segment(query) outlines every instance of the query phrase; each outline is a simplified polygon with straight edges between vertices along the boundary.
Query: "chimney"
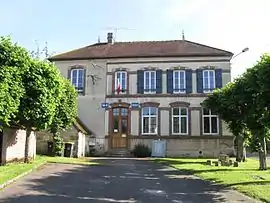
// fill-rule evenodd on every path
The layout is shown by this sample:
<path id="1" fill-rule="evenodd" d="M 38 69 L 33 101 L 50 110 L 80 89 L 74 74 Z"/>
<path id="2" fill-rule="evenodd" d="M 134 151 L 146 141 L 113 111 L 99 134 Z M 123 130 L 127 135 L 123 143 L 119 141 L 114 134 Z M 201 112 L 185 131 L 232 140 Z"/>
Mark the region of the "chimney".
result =
<path id="1" fill-rule="evenodd" d="M 107 34 L 107 43 L 112 44 L 113 42 L 113 34 L 114 33 L 110 32 L 108 33 Z"/>

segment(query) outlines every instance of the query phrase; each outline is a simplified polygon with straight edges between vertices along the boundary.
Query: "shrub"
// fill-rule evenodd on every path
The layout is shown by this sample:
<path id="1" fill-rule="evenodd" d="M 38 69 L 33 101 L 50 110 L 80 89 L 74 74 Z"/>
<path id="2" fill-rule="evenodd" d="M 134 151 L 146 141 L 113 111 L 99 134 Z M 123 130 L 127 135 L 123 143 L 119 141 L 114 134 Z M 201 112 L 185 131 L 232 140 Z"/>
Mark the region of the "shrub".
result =
<path id="1" fill-rule="evenodd" d="M 140 143 L 138 145 L 137 143 L 132 151 L 132 154 L 136 157 L 150 157 L 151 155 L 151 150 L 147 145 Z"/>

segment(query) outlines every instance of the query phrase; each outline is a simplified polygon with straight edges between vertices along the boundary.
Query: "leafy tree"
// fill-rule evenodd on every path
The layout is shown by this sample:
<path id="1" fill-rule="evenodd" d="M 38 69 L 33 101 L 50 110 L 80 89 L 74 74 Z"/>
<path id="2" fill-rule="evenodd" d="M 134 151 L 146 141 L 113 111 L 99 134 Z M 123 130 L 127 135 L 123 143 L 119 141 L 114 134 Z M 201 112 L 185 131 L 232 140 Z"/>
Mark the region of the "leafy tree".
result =
<path id="1" fill-rule="evenodd" d="M 269 90 L 270 86 L 269 82 L 270 74 L 270 55 L 263 55 L 258 63 L 246 72 L 241 79 L 241 83 L 245 85 L 245 92 L 243 93 L 242 100 L 248 112 L 244 116 L 244 121 L 251 132 L 254 140 L 257 140 L 259 156 L 260 165 L 259 170 L 266 170 L 267 168 L 266 156 L 267 152 L 266 145 L 266 140 L 269 136 L 269 130 L 270 124 L 269 120 L 270 116 L 270 111 L 269 107 L 270 97 L 269 99 L 270 94 Z"/>
<path id="2" fill-rule="evenodd" d="M 22 81 L 21 74 L 21 69 L 28 66 L 29 62 L 30 62 L 30 58 L 26 50 L 16 44 L 12 43 L 10 37 L 0 37 L 0 96 L 0 119 L 1 127 L 10 125 L 10 122 L 18 111 L 18 108 L 20 103 L 20 99 L 23 93 Z"/>
<path id="3" fill-rule="evenodd" d="M 244 122 L 241 120 L 242 110 L 239 105 L 237 99 L 236 101 L 235 95 L 237 92 L 242 91 L 238 88 L 239 89 L 234 89 L 235 83 L 230 83 L 221 89 L 218 89 L 214 91 L 212 95 L 211 95 L 203 102 L 203 106 L 210 109 L 218 114 L 221 119 L 225 121 L 228 125 L 228 127 L 231 131 L 235 137 L 237 142 L 237 148 L 236 161 L 245 161 L 246 156 L 245 151 L 245 144 L 249 134 L 246 127 Z"/>
<path id="4" fill-rule="evenodd" d="M 60 155 L 62 151 L 63 145 L 62 139 L 60 136 L 59 132 L 65 130 L 71 126 L 75 120 L 77 116 L 77 93 L 75 89 L 69 80 L 63 78 L 63 93 L 57 106 L 55 114 L 53 118 L 53 120 L 49 128 L 51 133 L 53 134 L 54 148 L 54 155 Z"/>
<path id="5" fill-rule="evenodd" d="M 253 145 L 253 148 L 259 152 L 260 170 L 266 170 L 267 168 L 266 156 L 267 152 L 266 145 L 266 140 L 269 139 L 270 119 L 270 90 L 270 84 L 269 80 L 270 76 L 270 55 L 263 55 L 260 61 L 251 68 L 250 68 L 230 86 L 228 86 L 229 92 L 231 92 L 231 96 L 225 94 L 226 102 L 220 102 L 226 105 L 228 105 L 227 109 L 229 113 L 233 115 L 232 118 L 228 118 L 230 123 L 234 122 L 239 126 L 236 122 L 241 122 L 240 124 L 244 126 L 243 129 L 247 129 L 251 134 L 250 140 Z M 245 136 L 250 136 L 250 134 L 246 132 Z M 238 111 L 235 115 L 234 113 Z"/>
<path id="6" fill-rule="evenodd" d="M 57 68 L 51 64 L 41 61 L 36 60 L 32 60 L 28 68 L 24 69 L 22 76 L 22 80 L 25 91 L 20 101 L 19 111 L 18 111 L 15 122 L 26 129 L 25 157 L 25 162 L 29 162 L 28 156 L 29 138 L 32 130 L 43 130 L 48 128 L 51 124 L 53 120 L 57 107 L 62 95 L 62 79 L 59 72 Z"/>

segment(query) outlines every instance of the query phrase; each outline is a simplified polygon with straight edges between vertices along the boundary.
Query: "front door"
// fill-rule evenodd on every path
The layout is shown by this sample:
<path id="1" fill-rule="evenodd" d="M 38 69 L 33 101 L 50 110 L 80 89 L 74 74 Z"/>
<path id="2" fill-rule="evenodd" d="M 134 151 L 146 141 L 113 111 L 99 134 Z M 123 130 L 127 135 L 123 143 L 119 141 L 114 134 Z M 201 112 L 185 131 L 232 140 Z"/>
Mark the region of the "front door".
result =
<path id="1" fill-rule="evenodd" d="M 111 147 L 115 149 L 116 148 L 127 148 L 127 144 L 128 128 L 128 108 L 122 107 L 117 107 L 112 109 L 112 126 L 111 143 Z"/>

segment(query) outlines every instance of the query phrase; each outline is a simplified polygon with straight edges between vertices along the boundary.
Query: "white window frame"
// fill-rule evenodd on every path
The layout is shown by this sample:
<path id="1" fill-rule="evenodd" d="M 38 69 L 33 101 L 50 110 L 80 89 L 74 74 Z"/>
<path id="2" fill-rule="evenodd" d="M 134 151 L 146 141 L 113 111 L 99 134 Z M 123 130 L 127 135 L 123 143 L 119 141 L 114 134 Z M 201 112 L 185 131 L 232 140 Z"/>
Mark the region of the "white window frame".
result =
<path id="1" fill-rule="evenodd" d="M 173 93 L 186 93 L 186 71 L 184 70 L 174 70 L 173 73 Z M 176 90 L 175 83 L 175 78 L 177 72 L 179 76 L 178 83 L 179 88 L 181 86 L 180 77 L 180 73 L 183 73 L 184 75 L 184 89 L 182 90 Z"/>
<path id="2" fill-rule="evenodd" d="M 144 71 L 144 93 L 147 94 L 155 94 L 156 92 L 156 71 Z M 154 90 L 150 91 L 152 90 L 148 90 L 147 92 L 146 87 L 146 76 L 147 72 L 149 75 L 149 81 L 148 81 L 149 83 L 148 84 L 150 88 L 151 86 L 152 77 L 151 79 L 151 73 L 154 73 L 154 83 L 153 87 L 154 85 Z"/>
<path id="3" fill-rule="evenodd" d="M 203 135 L 218 135 L 219 133 L 219 129 L 220 131 L 219 126 L 219 120 L 218 115 L 216 115 L 212 114 L 212 112 L 209 108 L 209 115 L 204 115 L 203 112 L 204 109 L 202 109 L 202 125 Z M 211 132 L 212 130 L 212 122 L 211 118 L 213 117 L 217 118 L 217 133 L 213 133 Z M 204 130 L 204 118 L 208 118 L 209 120 L 209 125 L 210 133 L 205 133 Z"/>
<path id="4" fill-rule="evenodd" d="M 127 94 L 127 90 L 128 86 L 127 81 L 128 83 L 127 78 L 127 71 L 116 71 L 115 74 L 115 81 L 114 92 L 117 92 L 118 79 L 117 76 L 119 72 L 120 75 L 120 79 L 119 77 L 121 92 L 120 90 L 119 94 Z M 123 86 L 122 81 L 123 83 L 122 79 L 125 78 L 126 83 L 124 87 Z M 124 90 L 126 91 L 121 91 Z"/>
<path id="5" fill-rule="evenodd" d="M 210 90 L 210 72 L 213 72 L 213 80 L 214 88 L 212 89 L 215 89 L 216 85 L 215 78 L 215 70 L 203 70 L 203 92 L 206 93 L 211 93 L 213 90 Z M 205 73 L 207 73 L 208 78 L 207 85 L 205 82 L 205 76 L 204 78 Z"/>
<path id="6" fill-rule="evenodd" d="M 188 121 L 189 115 L 188 109 L 187 107 L 172 107 L 171 109 L 172 115 L 171 120 L 172 118 L 172 135 L 188 135 L 189 131 L 188 126 L 189 128 L 189 122 L 188 124 L 189 119 Z M 181 133 L 181 118 L 186 118 L 187 123 L 186 125 L 186 129 L 187 129 L 186 133 Z M 179 133 L 175 133 L 174 130 L 174 121 L 173 123 L 174 118 L 179 118 Z M 173 110 L 176 108 L 180 109 L 179 110 L 179 114 L 178 115 L 174 115 L 173 112 Z M 181 109 L 186 109 L 187 114 L 185 115 L 181 115 Z"/>
<path id="7" fill-rule="evenodd" d="M 72 84 L 75 88 L 77 92 L 83 92 L 85 87 L 85 84 L 84 71 L 86 71 L 85 69 L 81 68 L 75 68 L 77 69 L 72 69 L 70 73 L 70 79 Z M 79 85 L 79 71 L 82 71 L 83 73 L 82 78 L 83 76 L 82 81 L 82 86 L 83 84 L 82 88 L 84 89 L 81 90 L 77 89 Z M 76 81 L 73 81 L 73 72 L 77 71 L 75 72 L 77 72 L 76 75 Z"/>
<path id="8" fill-rule="evenodd" d="M 141 134 L 144 135 L 157 135 L 158 129 L 158 108 L 156 107 L 151 107 L 147 106 L 149 107 L 143 107 L 141 110 Z M 147 112 L 149 112 L 148 115 L 144 115 L 143 113 L 143 109 L 146 108 L 155 108 L 156 110 L 156 114 L 154 115 L 150 115 L 150 111 Z M 150 132 L 151 126 L 151 118 L 155 118 L 156 120 L 156 126 L 155 131 L 154 133 Z M 145 133 L 144 130 L 144 119 L 145 117 L 149 118 L 149 121 L 148 126 L 149 132 Z"/>

